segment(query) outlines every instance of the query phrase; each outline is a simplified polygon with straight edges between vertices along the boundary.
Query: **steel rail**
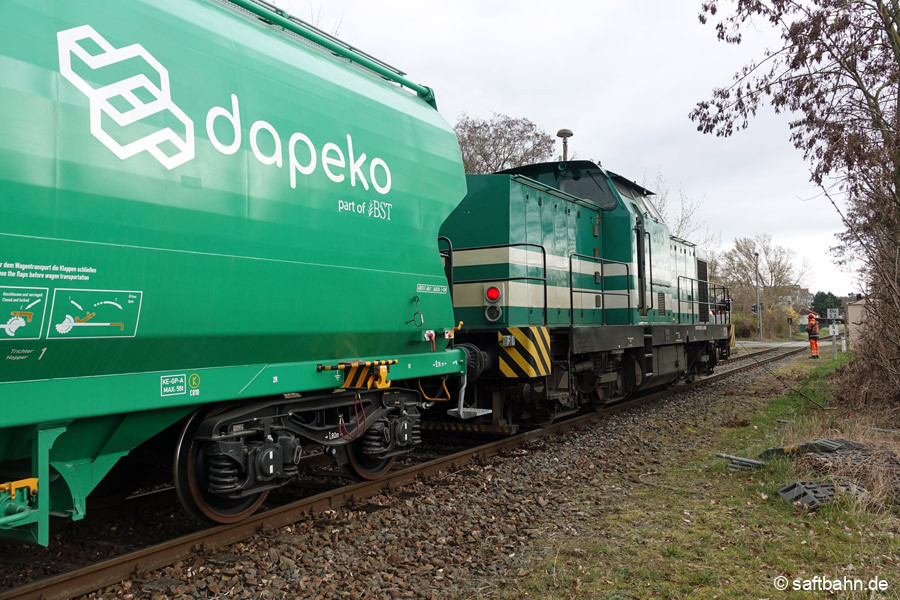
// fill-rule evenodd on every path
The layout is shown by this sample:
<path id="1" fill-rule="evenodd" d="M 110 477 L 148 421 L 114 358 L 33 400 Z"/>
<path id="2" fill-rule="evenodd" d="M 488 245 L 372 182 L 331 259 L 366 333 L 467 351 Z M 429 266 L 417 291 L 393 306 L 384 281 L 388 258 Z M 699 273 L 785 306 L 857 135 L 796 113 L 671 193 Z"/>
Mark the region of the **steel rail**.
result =
<path id="1" fill-rule="evenodd" d="M 721 361 L 717 364 L 722 366 L 746 360 L 757 358 L 763 355 L 775 352 L 781 348 L 776 347 L 772 347 L 757 351 L 740 355 L 734 355 L 727 359 Z"/>
<path id="2" fill-rule="evenodd" d="M 56 575 L 0 593 L 0 600 L 22 599 L 65 600 L 89 593 L 190 557 L 247 539 L 260 532 L 268 532 L 294 523 L 306 516 L 356 503 L 384 491 L 392 491 L 418 479 L 445 471 L 456 470 L 477 458 L 484 458 L 517 448 L 529 442 L 582 427 L 596 420 L 630 408 L 731 377 L 738 373 L 803 352 L 804 347 L 728 371 L 654 393 L 612 404 L 597 411 L 452 454 L 400 470 L 376 481 L 359 483 L 331 490 L 254 515 L 239 523 L 219 526 L 199 531 L 69 572 Z"/>
<path id="3" fill-rule="evenodd" d="M 799 347 L 780 354 L 764 359 L 755 360 L 754 356 L 760 353 L 754 353 L 746 357 L 753 359 L 751 363 L 743 366 L 732 369 L 719 375 L 715 375 L 696 382 L 701 384 L 710 382 L 717 377 L 723 378 L 773 362 L 780 360 L 787 357 L 806 352 L 808 349 L 805 347 Z"/>
<path id="4" fill-rule="evenodd" d="M 776 342 L 774 346 L 755 352 L 734 356 L 719 362 L 718 364 L 723 366 L 728 364 L 758 357 L 762 355 L 780 350 L 786 347 L 794 347 L 783 343 L 778 343 Z M 837 336 L 830 336 L 822 336 L 819 341 L 826 341 L 830 340 L 834 343 L 837 343 Z M 803 347 L 799 347 L 799 350 L 809 349 L 805 344 Z M 794 340 L 798 342 L 803 340 Z M 800 352 L 791 352 L 795 354 Z"/>

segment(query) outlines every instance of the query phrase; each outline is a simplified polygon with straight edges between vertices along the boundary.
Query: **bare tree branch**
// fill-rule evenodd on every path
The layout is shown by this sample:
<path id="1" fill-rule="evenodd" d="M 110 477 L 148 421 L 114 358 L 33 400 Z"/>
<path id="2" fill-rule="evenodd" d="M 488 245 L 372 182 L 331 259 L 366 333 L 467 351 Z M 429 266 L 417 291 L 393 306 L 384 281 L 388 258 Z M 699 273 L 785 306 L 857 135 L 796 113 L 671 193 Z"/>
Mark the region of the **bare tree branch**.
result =
<path id="1" fill-rule="evenodd" d="M 515 118 L 495 112 L 490 120 L 472 118 L 463 113 L 454 128 L 460 143 L 464 166 L 466 173 L 490 174 L 500 170 L 548 160 L 552 157 L 555 145 L 554 138 L 540 129 L 531 121 L 525 118 Z"/>
<path id="2" fill-rule="evenodd" d="M 900 369 L 887 358 L 900 352 L 900 199 L 900 2 L 896 0 L 703 0 L 699 17 L 702 22 L 720 18 L 715 27 L 718 38 L 727 43 L 741 43 L 743 31 L 763 18 L 780 36 L 782 46 L 739 70 L 729 86 L 714 89 L 710 99 L 698 103 L 690 115 L 702 132 L 726 137 L 746 127 L 764 101 L 778 112 L 791 112 L 790 139 L 811 165 L 811 180 L 819 184 L 847 226 L 836 254 L 843 261 L 855 259 L 863 261 L 869 298 L 868 311 L 879 326 L 866 329 L 859 350 L 868 359 L 855 362 L 848 389 L 862 390 L 869 399 L 900 403 Z M 840 206 L 830 188 L 839 191 L 846 199 Z M 719 9 L 731 10 L 723 18 Z"/>

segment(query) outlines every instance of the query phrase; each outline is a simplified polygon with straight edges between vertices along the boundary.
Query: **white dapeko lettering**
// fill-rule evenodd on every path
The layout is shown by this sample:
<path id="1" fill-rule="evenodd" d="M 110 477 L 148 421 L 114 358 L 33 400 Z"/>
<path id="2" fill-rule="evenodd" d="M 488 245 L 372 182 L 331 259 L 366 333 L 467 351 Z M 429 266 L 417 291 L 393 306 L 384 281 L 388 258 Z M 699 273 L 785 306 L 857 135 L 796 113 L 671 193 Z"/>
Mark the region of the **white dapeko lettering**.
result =
<path id="1" fill-rule="evenodd" d="M 257 121 L 251 126 L 250 135 L 250 143 L 253 154 L 262 164 L 268 165 L 275 164 L 278 168 L 282 167 L 282 152 L 281 141 L 276 131 L 272 125 L 264 121 Z M 257 138 L 258 134 L 261 129 L 263 129 L 270 133 L 274 141 L 275 146 L 274 153 L 270 156 L 263 155 L 259 148 Z"/>
<path id="2" fill-rule="evenodd" d="M 288 149 L 291 187 L 296 189 L 296 176 L 298 172 L 304 175 L 309 175 L 313 173 L 316 167 L 317 161 L 316 150 L 310 139 L 304 134 L 298 132 L 293 134 L 289 140 Z M 297 142 L 303 142 L 309 150 L 309 162 L 305 165 L 301 164 L 296 155 L 295 148 Z"/>
<path id="3" fill-rule="evenodd" d="M 351 135 L 347 134 L 347 143 L 350 166 L 350 176 L 351 186 L 356 186 L 356 179 L 358 176 L 364 189 L 368 190 L 369 186 L 361 170 L 361 167 L 364 163 L 366 159 L 366 154 L 362 153 L 358 159 L 359 160 L 354 160 L 354 153 Z"/>
<path id="4" fill-rule="evenodd" d="M 336 183 L 342 182 L 345 178 L 344 173 L 334 174 L 330 167 L 334 166 L 343 169 L 345 165 L 345 158 L 343 153 L 337 145 L 329 142 L 325 144 L 322 150 L 322 159 L 323 169 L 328 177 L 330 179 Z"/>
<path id="5" fill-rule="evenodd" d="M 314 173 L 319 164 L 329 180 L 335 183 L 341 183 L 347 180 L 346 173 L 349 169 L 349 183 L 353 188 L 359 183 L 363 189 L 369 191 L 369 181 L 377 193 L 384 195 L 388 194 L 392 185 L 391 172 L 386 162 L 380 158 L 373 158 L 368 167 L 368 181 L 365 175 L 365 164 L 368 157 L 365 152 L 356 155 L 351 134 L 346 134 L 346 152 L 335 142 L 326 142 L 319 153 L 314 142 L 303 132 L 294 132 L 290 137 L 286 146 L 287 154 L 287 163 L 291 188 L 297 188 L 298 175 L 310 176 Z M 216 150 L 227 155 L 235 154 L 242 144 L 240 106 L 236 94 L 230 94 L 231 110 L 218 106 L 211 108 L 206 116 L 206 127 L 209 140 Z M 249 131 L 250 147 L 255 158 L 264 165 L 284 166 L 284 145 L 279 134 L 273 125 L 266 121 L 258 120 L 253 123 Z M 226 145 L 216 136 L 215 125 L 218 118 L 226 118 L 234 133 L 232 142 Z M 258 137 L 263 129 L 274 139 L 274 148 L 271 155 L 264 154 L 259 147 Z"/>
<path id="6" fill-rule="evenodd" d="M 206 126 L 208 137 L 215 149 L 224 154 L 229 155 L 236 153 L 239 148 L 241 143 L 241 132 L 239 106 L 239 102 L 236 94 L 231 94 L 232 111 L 230 112 L 222 107 L 214 107 L 208 111 L 206 122 Z M 232 126 L 234 133 L 234 138 L 232 143 L 227 145 L 221 143 L 214 132 L 215 120 L 220 117 L 227 119 Z"/>

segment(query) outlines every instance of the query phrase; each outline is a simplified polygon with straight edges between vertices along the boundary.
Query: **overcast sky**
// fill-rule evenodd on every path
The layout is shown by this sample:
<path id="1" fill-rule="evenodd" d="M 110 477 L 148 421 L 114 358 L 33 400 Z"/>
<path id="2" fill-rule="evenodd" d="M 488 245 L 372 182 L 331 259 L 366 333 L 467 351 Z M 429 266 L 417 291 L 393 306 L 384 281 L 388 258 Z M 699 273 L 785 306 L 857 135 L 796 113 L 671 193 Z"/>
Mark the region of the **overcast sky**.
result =
<path id="1" fill-rule="evenodd" d="M 530 119 L 551 134 L 564 127 L 573 130 L 569 151 L 652 188 L 659 172 L 674 197 L 680 191 L 703 202 L 703 217 L 710 231 L 721 235 L 722 248 L 731 248 L 734 238 L 771 232 L 774 243 L 793 250 L 798 264 L 809 264 L 802 283 L 813 291 L 831 291 L 840 296 L 860 289 L 855 273 L 840 271 L 827 250 L 838 243 L 833 234 L 843 229 L 837 212 L 809 181 L 809 168 L 788 140 L 788 117 L 767 111 L 752 122 L 749 129 L 727 139 L 700 134 L 687 116 L 697 101 L 707 98 L 714 86 L 729 82 L 734 72 L 774 37 L 764 28 L 738 48 L 717 41 L 712 26 L 698 23 L 699 0 L 634 0 L 570 1 L 555 6 L 544 1 L 491 2 L 462 0 L 452 2 L 333 0 L 327 2 L 303 0 L 271 0 L 274 4 L 328 32 L 336 30 L 339 38 L 408 73 L 412 80 L 434 88 L 440 113 L 453 125 L 463 111 L 470 116 L 488 118 L 493 111 Z"/>

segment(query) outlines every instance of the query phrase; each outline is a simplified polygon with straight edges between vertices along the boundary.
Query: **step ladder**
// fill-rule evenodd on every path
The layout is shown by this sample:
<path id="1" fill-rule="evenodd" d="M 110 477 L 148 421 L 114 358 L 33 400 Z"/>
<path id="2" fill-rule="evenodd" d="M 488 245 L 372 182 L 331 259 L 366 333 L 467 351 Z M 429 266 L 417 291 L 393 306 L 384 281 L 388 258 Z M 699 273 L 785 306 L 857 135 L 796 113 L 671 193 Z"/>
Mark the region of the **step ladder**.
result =
<path id="1" fill-rule="evenodd" d="M 643 336 L 644 342 L 643 365 L 644 377 L 651 377 L 654 375 L 653 368 L 653 334 L 649 328 L 646 328 Z"/>
<path id="2" fill-rule="evenodd" d="M 492 409 L 486 409 L 470 407 L 466 407 L 464 399 L 467 380 L 467 376 L 464 374 L 461 379 L 461 384 L 459 394 L 457 407 L 446 411 L 449 416 L 463 420 L 465 420 L 487 415 L 492 413 Z"/>

